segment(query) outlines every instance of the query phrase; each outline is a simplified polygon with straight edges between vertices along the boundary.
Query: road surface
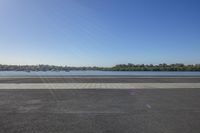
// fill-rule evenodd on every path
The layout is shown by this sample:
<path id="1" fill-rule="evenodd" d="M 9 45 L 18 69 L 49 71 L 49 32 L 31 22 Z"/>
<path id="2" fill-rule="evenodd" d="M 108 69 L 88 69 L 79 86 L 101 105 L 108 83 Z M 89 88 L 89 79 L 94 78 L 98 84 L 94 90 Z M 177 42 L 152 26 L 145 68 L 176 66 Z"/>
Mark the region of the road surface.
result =
<path id="1" fill-rule="evenodd" d="M 70 89 L 55 89 L 51 88 L 47 89 L 4 89 L 0 88 L 0 133 L 200 133 L 200 88 L 185 88 L 157 89 L 153 88 L 145 89 Z"/>

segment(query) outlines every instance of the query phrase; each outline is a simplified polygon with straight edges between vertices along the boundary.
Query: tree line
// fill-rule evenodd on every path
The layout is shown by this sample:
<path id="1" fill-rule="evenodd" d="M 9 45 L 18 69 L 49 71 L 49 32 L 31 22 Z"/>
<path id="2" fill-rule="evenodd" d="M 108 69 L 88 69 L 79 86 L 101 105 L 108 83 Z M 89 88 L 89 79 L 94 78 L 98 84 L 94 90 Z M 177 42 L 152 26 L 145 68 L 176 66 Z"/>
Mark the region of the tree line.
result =
<path id="1" fill-rule="evenodd" d="M 113 71 L 200 71 L 200 64 L 193 64 L 187 65 L 178 63 L 176 64 L 165 64 L 165 63 L 157 65 L 150 64 L 148 65 L 143 64 L 135 65 L 130 63 L 128 64 L 123 64 L 117 65 L 113 67 L 112 68 Z"/>
<path id="2" fill-rule="evenodd" d="M 116 65 L 112 67 L 95 67 L 97 66 L 91 67 L 76 67 L 64 66 L 46 65 L 1 65 L 0 63 L 0 71 L 28 71 L 26 72 L 35 71 L 63 71 L 80 70 L 84 70 L 82 71 L 90 70 L 109 71 L 200 71 L 200 64 L 193 64 L 187 65 L 178 63 L 176 64 L 165 64 L 165 63 L 157 65 L 149 64 L 134 64 L 128 63 L 130 64 L 122 64 Z"/>

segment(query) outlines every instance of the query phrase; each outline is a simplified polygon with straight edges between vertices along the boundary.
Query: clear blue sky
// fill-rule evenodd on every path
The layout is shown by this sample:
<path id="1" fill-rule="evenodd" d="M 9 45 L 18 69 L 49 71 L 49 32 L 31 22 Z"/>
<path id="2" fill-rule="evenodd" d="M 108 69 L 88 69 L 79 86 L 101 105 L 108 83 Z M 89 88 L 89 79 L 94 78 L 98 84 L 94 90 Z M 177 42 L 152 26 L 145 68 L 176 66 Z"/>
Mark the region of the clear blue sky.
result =
<path id="1" fill-rule="evenodd" d="M 121 63 L 149 64 L 167 63 L 200 63 L 200 0 L 0 0 L 0 64 L 48 64 L 59 65 L 82 66 L 110 66 Z"/>

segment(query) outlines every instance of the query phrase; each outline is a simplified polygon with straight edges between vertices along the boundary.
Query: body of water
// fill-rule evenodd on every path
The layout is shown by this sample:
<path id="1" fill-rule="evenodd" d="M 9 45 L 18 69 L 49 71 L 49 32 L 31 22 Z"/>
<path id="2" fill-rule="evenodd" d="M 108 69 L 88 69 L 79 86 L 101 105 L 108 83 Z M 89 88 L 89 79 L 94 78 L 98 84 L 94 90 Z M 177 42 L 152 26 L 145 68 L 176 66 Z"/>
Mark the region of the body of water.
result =
<path id="1" fill-rule="evenodd" d="M 61 76 L 65 77 L 74 76 L 200 76 L 200 72 L 167 72 L 157 71 L 159 72 L 151 71 L 116 71 L 72 71 L 68 72 L 62 71 L 57 72 L 53 71 L 49 71 L 45 72 L 41 71 L 36 72 L 34 71 L 30 72 L 16 71 L 1 71 L 0 73 L 0 77 L 26 77 L 43 76 Z"/>

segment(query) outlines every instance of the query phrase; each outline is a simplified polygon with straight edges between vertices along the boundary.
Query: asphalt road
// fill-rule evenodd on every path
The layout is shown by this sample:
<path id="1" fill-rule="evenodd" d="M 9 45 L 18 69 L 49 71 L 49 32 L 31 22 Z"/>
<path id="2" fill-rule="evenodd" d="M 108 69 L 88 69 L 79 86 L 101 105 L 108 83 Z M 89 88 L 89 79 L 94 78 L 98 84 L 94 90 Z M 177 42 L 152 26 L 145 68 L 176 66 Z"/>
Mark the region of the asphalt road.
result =
<path id="1" fill-rule="evenodd" d="M 90 90 L 0 90 L 0 133 L 200 133 L 200 89 L 191 89 L 186 89 L 151 89 L 145 90 L 141 89 L 119 90 L 102 90 L 98 89 Z"/>
<path id="2" fill-rule="evenodd" d="M 104 77 L 106 78 L 98 77 L 33 77 L 20 77 L 14 78 L 10 77 L 6 78 L 7 77 L 1 77 L 0 79 L 0 83 L 200 83 L 200 77 Z"/>

